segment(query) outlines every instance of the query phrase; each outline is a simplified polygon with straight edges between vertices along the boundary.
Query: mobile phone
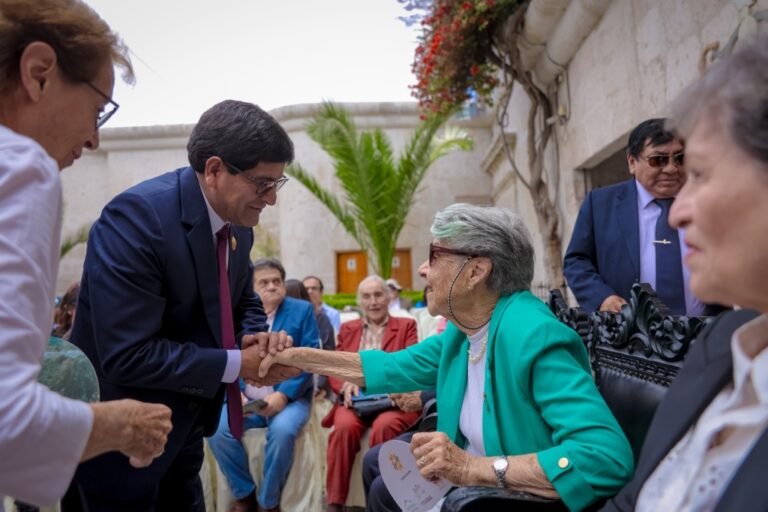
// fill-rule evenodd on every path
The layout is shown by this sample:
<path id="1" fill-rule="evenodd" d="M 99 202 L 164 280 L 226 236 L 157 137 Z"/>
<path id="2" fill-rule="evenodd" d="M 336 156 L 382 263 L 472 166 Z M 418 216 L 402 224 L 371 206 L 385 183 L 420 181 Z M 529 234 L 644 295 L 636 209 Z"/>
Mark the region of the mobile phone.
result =
<path id="1" fill-rule="evenodd" d="M 266 401 L 262 399 L 258 399 L 256 400 L 250 401 L 243 405 L 243 413 L 248 414 L 258 414 L 259 411 L 268 405 Z"/>

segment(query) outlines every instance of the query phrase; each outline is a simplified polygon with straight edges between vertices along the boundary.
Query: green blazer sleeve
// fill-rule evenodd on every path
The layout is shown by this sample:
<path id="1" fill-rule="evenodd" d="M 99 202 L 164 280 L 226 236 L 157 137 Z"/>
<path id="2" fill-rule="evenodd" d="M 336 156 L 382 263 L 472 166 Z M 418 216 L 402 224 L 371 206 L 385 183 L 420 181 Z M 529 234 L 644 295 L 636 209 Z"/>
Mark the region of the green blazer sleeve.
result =
<path id="1" fill-rule="evenodd" d="M 596 389 L 590 374 L 584 371 L 578 361 L 566 347 L 555 345 L 540 354 L 534 362 L 531 371 L 531 391 L 534 402 L 539 406 L 543 419 L 552 429 L 553 447 L 537 452 L 537 458 L 545 473 L 570 510 L 580 510 L 600 497 L 614 495 L 631 477 L 634 466 L 631 448 L 620 427 Z"/>
<path id="2" fill-rule="evenodd" d="M 366 393 L 395 393 L 435 389 L 437 381 L 439 364 L 442 350 L 442 339 L 440 334 L 426 339 L 405 349 L 392 353 L 379 350 L 360 351 L 360 355 L 365 383 Z"/>

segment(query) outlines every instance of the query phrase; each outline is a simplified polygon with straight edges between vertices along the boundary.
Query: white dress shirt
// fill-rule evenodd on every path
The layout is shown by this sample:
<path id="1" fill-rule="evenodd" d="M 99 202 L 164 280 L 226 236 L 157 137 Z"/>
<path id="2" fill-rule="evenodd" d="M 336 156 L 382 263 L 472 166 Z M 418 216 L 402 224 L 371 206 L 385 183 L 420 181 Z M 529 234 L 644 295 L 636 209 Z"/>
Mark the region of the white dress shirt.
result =
<path id="1" fill-rule="evenodd" d="M 653 243 L 655 239 L 655 229 L 656 223 L 661 213 L 661 207 L 654 203 L 654 197 L 635 179 L 637 190 L 639 233 L 640 259 L 640 282 L 649 284 L 656 290 L 656 249 Z M 706 306 L 694 296 L 690 288 L 690 270 L 682 263 L 688 249 L 684 242 L 684 230 L 677 230 L 680 242 L 681 254 L 681 262 L 683 273 L 686 313 L 690 316 L 698 316 L 703 315 Z"/>
<path id="2" fill-rule="evenodd" d="M 239 375 L 241 367 L 241 353 L 240 349 L 227 350 L 227 360 L 221 382 L 226 383 L 230 383 L 235 382 Z M 212 238 L 215 252 L 217 249 L 217 233 L 228 223 L 219 216 L 212 207 L 206 197 L 201 184 L 201 190 L 206 206 L 212 231 Z M 229 251 L 226 251 L 226 261 L 228 269 L 229 257 Z"/>
<path id="3" fill-rule="evenodd" d="M 60 396 L 36 381 L 52 324 L 52 311 L 59 264 L 62 192 L 58 166 L 37 143 L 0 125 L 0 496 L 7 495 L 38 505 L 51 505 L 64 494 L 83 453 L 92 428 L 93 416 L 88 404 Z"/>
<path id="4" fill-rule="evenodd" d="M 731 343 L 733 362 L 733 381 L 718 394 L 689 431 L 666 456 L 645 483 L 639 495 L 636 508 L 638 512 L 668 510 L 682 512 L 699 512 L 713 509 L 752 446 L 768 425 L 768 315 L 763 315 L 742 326 L 734 333 Z M 762 485 L 760 475 L 755 475 L 755 485 Z"/>

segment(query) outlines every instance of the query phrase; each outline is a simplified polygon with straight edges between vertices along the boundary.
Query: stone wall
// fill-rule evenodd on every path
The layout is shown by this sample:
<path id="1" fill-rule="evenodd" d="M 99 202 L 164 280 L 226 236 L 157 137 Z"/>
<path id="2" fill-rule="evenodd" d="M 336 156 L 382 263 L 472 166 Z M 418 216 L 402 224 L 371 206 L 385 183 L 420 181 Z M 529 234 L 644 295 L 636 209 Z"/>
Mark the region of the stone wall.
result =
<path id="1" fill-rule="evenodd" d="M 614 0 L 566 67 L 553 92 L 565 115 L 556 125 L 557 144 L 550 144 L 546 159 L 550 190 L 560 212 L 563 249 L 567 246 L 579 206 L 591 184 L 589 169 L 599 166 L 602 177 L 606 166 L 621 165 L 620 153 L 632 128 L 644 119 L 665 114 L 672 99 L 699 75 L 698 66 L 704 47 L 718 41 L 722 47 L 738 27 L 746 0 Z M 511 170 L 502 143 L 505 139 L 524 176 L 528 173 L 526 152 L 528 99 L 519 87 L 511 98 L 503 135 L 492 107 L 476 118 L 455 122 L 468 130 L 476 142 L 474 151 L 454 153 L 437 162 L 426 177 L 397 245 L 411 250 L 414 289 L 422 285 L 415 271 L 426 257 L 430 223 L 436 210 L 457 201 L 503 206 L 518 210 L 531 230 L 538 255 L 534 283 L 544 282 L 543 248 L 530 195 Z M 134 183 L 186 164 L 185 145 L 192 126 L 167 126 L 159 127 L 104 129 L 100 150 L 87 154 L 63 175 L 65 196 L 64 235 L 70 234 L 94 219 L 109 199 Z M 336 251 L 357 250 L 356 244 L 318 201 L 294 180 L 281 191 L 277 206 L 266 210 L 260 223 L 274 242 L 290 276 L 315 274 L 323 278 L 329 292 L 335 292 Z M 272 113 L 286 128 L 296 145 L 296 160 L 328 187 L 335 187 L 331 159 L 305 134 L 304 127 L 318 105 L 295 105 L 277 109 Z M 398 151 L 419 120 L 415 104 L 346 104 L 361 128 L 382 127 Z M 58 290 L 62 291 L 80 275 L 84 248 L 80 246 L 62 261 Z M 768 0 L 758 0 L 752 10 L 768 9 Z"/>
<path id="2" fill-rule="evenodd" d="M 567 246 L 580 203 L 591 186 L 588 170 L 624 149 L 629 132 L 644 119 L 665 115 L 671 102 L 685 87 L 699 76 L 698 65 L 703 49 L 710 43 L 719 42 L 722 48 L 739 25 L 740 15 L 737 6 L 749 2 L 720 0 L 613 0 L 598 24 L 581 45 L 552 92 L 567 116 L 556 124 L 558 144 L 550 144 L 547 161 L 551 197 L 557 197 L 564 251 Z M 536 219 L 530 197 L 523 187 L 517 186 L 509 164 L 503 159 L 484 168 L 493 178 L 493 195 L 496 205 L 518 209 L 535 235 L 537 254 L 542 255 L 542 240 L 537 235 Z M 507 137 L 516 140 L 515 157 L 523 174 L 527 174 L 526 119 L 529 103 L 522 89 L 513 92 L 507 114 L 509 121 L 504 130 Z M 534 283 L 545 279 L 542 261 L 538 257 Z M 758 0 L 754 10 L 768 9 L 768 0 Z M 494 139 L 499 139 L 500 128 L 493 126 Z"/>
<path id="3" fill-rule="evenodd" d="M 64 238 L 95 220 L 106 203 L 117 194 L 136 183 L 187 164 L 186 145 L 192 125 L 106 129 L 102 131 L 100 149 L 87 153 L 62 175 L 64 187 Z M 324 206 L 296 181 L 292 180 L 280 191 L 277 205 L 265 210 L 261 217 L 261 225 L 278 246 L 279 255 L 292 278 L 314 273 L 324 280 L 328 293 L 334 293 L 336 284 L 336 251 L 358 250 L 356 244 Z M 455 122 L 467 130 L 475 141 L 475 150 L 468 152 L 454 152 L 441 159 L 430 169 L 422 185 L 398 242 L 398 247 L 411 249 L 413 286 L 418 289 L 423 283 L 416 273 L 419 264 L 426 259 L 430 237 L 428 229 L 436 211 L 456 201 L 467 201 L 490 204 L 491 179 L 477 165 L 490 142 L 489 117 Z M 319 105 L 294 105 L 271 112 L 287 130 L 295 144 L 296 160 L 325 186 L 340 192 L 333 176 L 332 160 L 304 132 L 305 126 Z M 417 124 L 419 113 L 415 104 L 406 103 L 345 104 L 361 129 L 381 128 L 391 140 L 397 154 Z M 62 260 L 57 290 L 62 293 L 69 284 L 80 277 L 85 247 L 80 245 Z"/>

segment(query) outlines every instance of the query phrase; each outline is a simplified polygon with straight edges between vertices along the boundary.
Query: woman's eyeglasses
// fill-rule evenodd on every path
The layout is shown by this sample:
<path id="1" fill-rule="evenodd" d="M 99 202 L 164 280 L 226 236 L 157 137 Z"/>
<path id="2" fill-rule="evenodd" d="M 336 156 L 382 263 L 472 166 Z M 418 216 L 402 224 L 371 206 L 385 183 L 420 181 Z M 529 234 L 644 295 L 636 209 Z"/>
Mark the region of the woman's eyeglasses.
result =
<path id="1" fill-rule="evenodd" d="M 470 257 L 474 257 L 478 256 L 477 254 L 455 249 L 440 246 L 430 243 L 429 248 L 429 262 L 431 266 L 433 264 L 437 256 L 437 254 L 442 253 L 465 256 Z"/>
<path id="2" fill-rule="evenodd" d="M 684 162 L 684 152 L 680 152 L 675 154 L 657 154 L 651 155 L 647 157 L 640 157 L 647 161 L 650 166 L 656 168 L 662 168 L 666 167 L 671 159 L 674 164 L 679 167 L 683 166 Z"/>

